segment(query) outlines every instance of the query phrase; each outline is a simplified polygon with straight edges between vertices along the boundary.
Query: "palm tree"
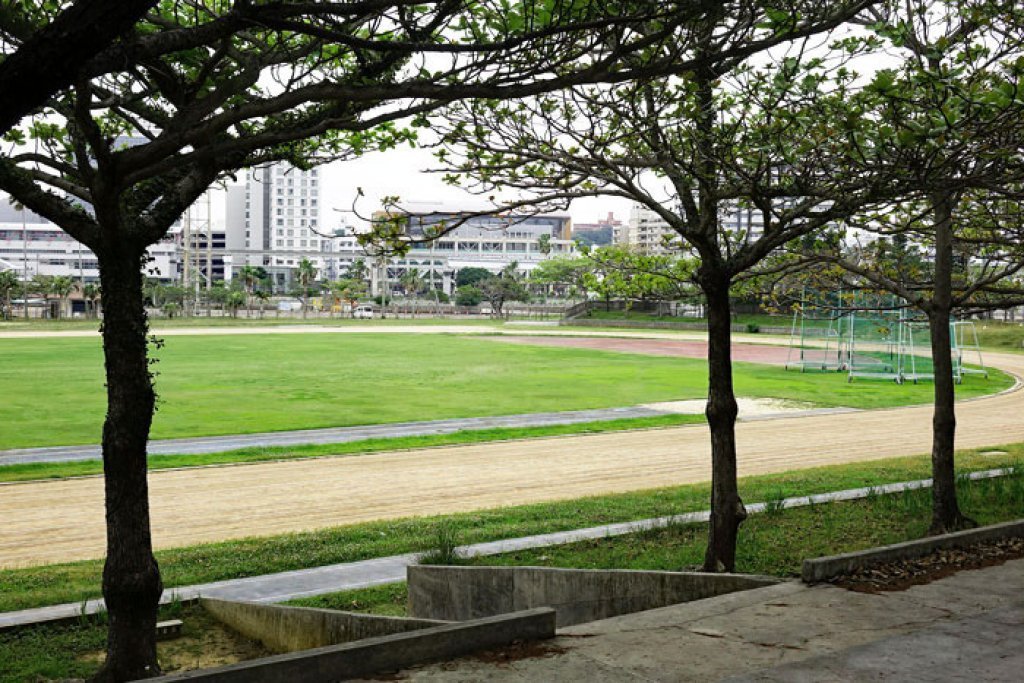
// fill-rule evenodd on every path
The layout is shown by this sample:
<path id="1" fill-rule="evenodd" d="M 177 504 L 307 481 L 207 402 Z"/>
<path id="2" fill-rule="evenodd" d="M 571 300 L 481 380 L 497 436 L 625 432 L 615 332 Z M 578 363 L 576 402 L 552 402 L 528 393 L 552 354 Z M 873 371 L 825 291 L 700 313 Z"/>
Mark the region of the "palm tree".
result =
<path id="1" fill-rule="evenodd" d="M 97 301 L 99 300 L 101 293 L 100 285 L 94 283 L 84 284 L 82 290 L 83 296 L 87 303 L 87 311 L 89 316 L 94 318 L 98 315 Z"/>
<path id="2" fill-rule="evenodd" d="M 264 304 L 269 300 L 270 296 L 269 292 L 263 289 L 259 289 L 254 292 L 254 297 L 260 301 L 261 307 L 260 305 L 259 317 L 262 318 L 264 317 Z"/>
<path id="3" fill-rule="evenodd" d="M 20 283 L 14 271 L 9 270 L 0 272 L 0 295 L 2 295 L 4 301 L 3 318 L 8 319 L 12 318 L 11 301 L 14 292 L 18 290 Z"/>
<path id="4" fill-rule="evenodd" d="M 302 258 L 297 269 L 296 278 L 300 286 L 302 310 L 302 318 L 306 319 L 307 303 L 310 285 L 316 280 L 317 274 L 317 270 L 313 264 L 306 258 Z"/>
<path id="5" fill-rule="evenodd" d="M 261 272 L 257 267 L 250 265 L 244 265 L 240 271 L 240 276 L 243 282 L 246 291 L 247 313 L 247 317 L 251 317 L 251 304 L 255 286 L 261 280 Z"/>
<path id="6" fill-rule="evenodd" d="M 49 309 L 49 295 L 52 293 L 51 276 L 36 274 L 30 282 L 26 283 L 25 290 L 26 313 L 28 308 L 27 295 L 31 292 L 41 295 L 44 300 L 44 311 Z"/>
<path id="7" fill-rule="evenodd" d="M 69 296 L 75 290 L 76 286 L 73 279 L 69 276 L 54 276 L 50 281 L 50 292 L 58 297 L 59 303 L 57 311 L 57 318 L 61 319 Z"/>

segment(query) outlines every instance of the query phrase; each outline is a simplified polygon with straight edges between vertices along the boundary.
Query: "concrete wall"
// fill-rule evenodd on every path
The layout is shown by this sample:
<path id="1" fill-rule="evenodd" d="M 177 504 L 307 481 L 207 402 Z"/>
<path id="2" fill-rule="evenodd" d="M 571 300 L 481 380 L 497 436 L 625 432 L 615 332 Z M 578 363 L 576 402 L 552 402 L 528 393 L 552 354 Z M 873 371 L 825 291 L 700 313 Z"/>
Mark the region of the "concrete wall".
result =
<path id="1" fill-rule="evenodd" d="M 461 567 L 414 565 L 407 568 L 410 617 L 459 621 L 544 606 L 555 608 L 559 627 L 696 600 L 777 583 L 778 579 L 745 575 L 616 570 L 582 570 L 532 567 Z"/>
<path id="2" fill-rule="evenodd" d="M 1024 519 L 984 527 L 931 537 L 839 555 L 810 559 L 803 562 L 801 576 L 802 580 L 807 583 L 822 582 L 872 565 L 922 557 L 940 549 L 962 548 L 981 543 L 1011 538 L 1024 537 Z"/>
<path id="3" fill-rule="evenodd" d="M 319 609 L 204 598 L 200 601 L 203 608 L 219 620 L 245 636 L 261 642 L 270 650 L 277 653 L 292 652 L 416 630 L 446 624 L 442 621 L 380 616 Z"/>
<path id="4" fill-rule="evenodd" d="M 548 608 L 523 612 L 456 624 L 450 624 L 350 643 L 279 655 L 217 668 L 179 673 L 148 680 L 164 683 L 183 681 L 201 681 L 209 683 L 322 683 L 366 677 L 376 673 L 393 671 L 424 662 L 453 658 L 481 650 L 503 646 L 518 641 L 551 638 L 555 633 L 555 613 Z"/>

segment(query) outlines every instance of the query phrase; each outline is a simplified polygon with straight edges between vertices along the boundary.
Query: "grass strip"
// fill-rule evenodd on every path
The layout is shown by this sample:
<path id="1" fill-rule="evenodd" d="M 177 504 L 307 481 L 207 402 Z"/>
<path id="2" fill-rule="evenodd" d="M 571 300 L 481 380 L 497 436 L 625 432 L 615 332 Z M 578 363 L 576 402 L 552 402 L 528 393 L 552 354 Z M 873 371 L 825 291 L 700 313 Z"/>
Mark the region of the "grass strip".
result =
<path id="1" fill-rule="evenodd" d="M 443 521 L 463 543 L 483 542 L 702 510 L 707 508 L 711 484 L 705 483 L 570 500 L 492 509 L 451 515 L 379 521 L 276 536 L 250 538 L 156 552 L 166 587 L 182 586 L 427 550 L 436 544 L 438 525 Z M 931 460 L 925 455 L 798 470 L 786 473 L 740 478 L 740 492 L 750 502 L 884 484 L 928 477 Z M 77 602 L 100 596 L 101 559 L 0 571 L 0 612 L 60 603 Z M 1024 464 L 1024 443 L 1004 447 L 1005 455 L 980 455 L 993 449 L 961 452 L 958 461 L 963 472 Z"/>
<path id="2" fill-rule="evenodd" d="M 751 516 L 741 527 L 737 556 L 737 571 L 791 578 L 799 575 L 803 559 L 855 551 L 925 537 L 931 520 L 931 489 L 918 489 L 891 494 L 870 496 L 864 499 L 784 509 L 770 504 L 766 512 Z M 678 571 L 699 570 L 706 547 L 707 531 L 706 524 L 676 524 L 631 534 L 489 556 L 460 559 L 457 564 L 484 566 L 533 566 L 586 569 L 620 569 Z M 1020 518 L 1024 504 L 1024 470 L 1004 477 L 960 482 L 959 491 L 960 502 L 966 512 L 983 526 Z M 295 605 L 399 616 L 406 615 L 407 588 L 404 582 L 289 601 Z"/>
<path id="3" fill-rule="evenodd" d="M 250 463 L 322 457 L 350 456 L 378 452 L 561 436 L 668 427 L 706 422 L 703 415 L 673 415 L 633 418 L 536 427 L 493 428 L 474 430 L 461 430 L 448 434 L 432 434 L 402 437 L 376 438 L 341 443 L 272 447 L 252 447 L 206 454 L 153 455 L 149 459 L 149 469 L 154 470 Z M 73 462 L 20 464 L 0 466 L 0 482 L 20 482 L 102 474 L 102 463 L 99 459 Z"/>

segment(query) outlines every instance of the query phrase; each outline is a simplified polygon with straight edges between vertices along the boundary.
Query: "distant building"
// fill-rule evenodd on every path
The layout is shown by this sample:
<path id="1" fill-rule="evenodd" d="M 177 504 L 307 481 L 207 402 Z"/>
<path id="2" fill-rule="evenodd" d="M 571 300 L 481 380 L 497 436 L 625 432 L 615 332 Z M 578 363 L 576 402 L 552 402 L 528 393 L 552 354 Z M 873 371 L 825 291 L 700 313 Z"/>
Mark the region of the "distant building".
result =
<path id="1" fill-rule="evenodd" d="M 609 212 L 606 218 L 600 219 L 595 223 L 574 223 L 572 227 L 572 237 L 576 241 L 593 246 L 603 246 L 618 242 L 621 238 L 621 234 L 625 226 L 621 220 L 616 219 L 613 212 Z"/>
<path id="2" fill-rule="evenodd" d="M 528 272 L 544 259 L 575 254 L 575 244 L 572 238 L 572 221 L 567 215 L 494 214 L 466 217 L 469 212 L 444 210 L 407 213 L 407 232 L 411 237 L 422 239 L 441 230 L 447 232 L 436 239 L 414 243 L 405 258 L 391 260 L 387 277 L 389 282 L 395 282 L 405 272 L 413 268 L 444 291 L 450 294 L 458 271 L 464 268 L 483 268 L 496 274 L 514 262 L 521 271 Z M 378 214 L 375 218 L 382 218 L 385 214 Z"/>
<path id="3" fill-rule="evenodd" d="M 0 261 L 0 270 L 9 269 L 17 273 L 20 279 L 29 280 L 37 275 L 52 276 L 69 276 L 82 283 L 99 281 L 98 261 L 90 249 L 70 236 L 55 224 L 31 211 L 17 209 L 4 198 L 0 198 Z M 147 249 L 151 260 L 147 267 L 147 275 L 169 281 L 175 279 L 176 272 L 175 259 L 176 249 L 172 235 Z"/>
<path id="4" fill-rule="evenodd" d="M 683 246 L 680 235 L 656 212 L 638 203 L 633 205 L 627 225 L 624 230 L 620 231 L 615 243 L 635 249 L 644 253 L 654 254 L 678 252 Z M 720 212 L 720 224 L 723 229 L 732 233 L 735 239 L 742 241 L 752 241 L 758 239 L 763 232 L 763 218 L 760 212 L 752 209 L 726 205 Z"/>

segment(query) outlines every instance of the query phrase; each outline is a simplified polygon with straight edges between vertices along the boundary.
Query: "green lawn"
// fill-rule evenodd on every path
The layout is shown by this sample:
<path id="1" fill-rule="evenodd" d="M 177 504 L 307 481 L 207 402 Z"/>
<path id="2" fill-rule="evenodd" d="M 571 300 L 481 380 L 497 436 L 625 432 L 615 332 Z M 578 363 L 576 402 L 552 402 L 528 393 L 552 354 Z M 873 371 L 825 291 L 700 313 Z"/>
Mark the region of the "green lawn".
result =
<path id="1" fill-rule="evenodd" d="M 482 542 L 702 510 L 708 507 L 710 483 L 690 485 L 537 504 L 501 508 L 437 517 L 388 520 L 268 537 L 253 538 L 157 551 L 165 587 L 182 586 L 426 550 L 436 546 L 439 524 L 451 529 L 461 543 Z M 845 465 L 814 468 L 740 479 L 740 492 L 746 502 L 754 502 L 929 477 L 930 459 L 924 455 Z M 77 602 L 99 595 L 102 560 L 94 560 L 0 571 L 0 612 L 60 603 Z M 957 456 L 960 472 L 1024 465 L 1024 444 L 1005 447 L 1006 455 L 980 455 L 978 451 L 964 451 Z M 967 513 L 975 513 L 974 505 L 965 506 Z"/>
<path id="2" fill-rule="evenodd" d="M 226 434 L 635 405 L 646 402 L 703 397 L 706 393 L 706 364 L 700 360 L 655 357 L 577 349 L 508 345 L 469 336 L 372 334 L 300 335 L 172 336 L 155 354 L 159 405 L 152 432 L 154 438 Z M 29 339 L 0 339 L 0 449 L 98 442 L 105 407 L 99 338 Z M 783 398 L 826 406 L 882 407 L 930 401 L 932 387 L 862 382 L 849 385 L 843 375 L 787 372 L 778 367 L 736 364 L 736 390 L 740 396 Z M 974 376 L 957 389 L 964 398 L 1009 387 L 1010 378 L 998 373 L 988 381 Z"/>

